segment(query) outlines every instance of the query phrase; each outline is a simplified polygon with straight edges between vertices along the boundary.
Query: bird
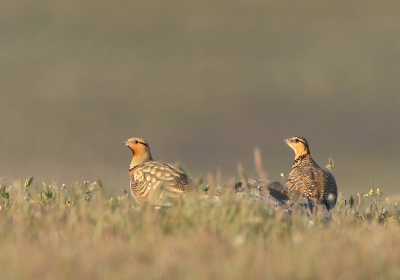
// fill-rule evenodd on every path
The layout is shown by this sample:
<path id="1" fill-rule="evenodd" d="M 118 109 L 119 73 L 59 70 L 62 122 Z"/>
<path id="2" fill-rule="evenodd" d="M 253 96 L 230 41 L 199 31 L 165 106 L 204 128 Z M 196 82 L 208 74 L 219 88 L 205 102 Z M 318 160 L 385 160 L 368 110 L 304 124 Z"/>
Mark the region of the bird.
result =
<path id="1" fill-rule="evenodd" d="M 290 174 L 286 183 L 286 186 L 289 191 L 293 191 L 300 192 L 303 196 L 307 197 L 311 211 L 312 213 L 313 203 L 324 205 L 328 212 L 333 209 L 336 204 L 337 198 L 337 185 L 334 176 L 328 171 L 318 166 L 311 156 L 309 146 L 307 141 L 304 137 L 294 136 L 284 140 L 285 143 L 293 149 L 295 153 L 295 157 Z"/>
<path id="2" fill-rule="evenodd" d="M 194 184 L 190 177 L 180 168 L 172 164 L 155 161 L 153 159 L 150 152 L 150 148 L 147 142 L 140 138 L 131 138 L 123 142 L 123 144 L 130 148 L 133 154 L 129 169 L 130 185 L 130 189 L 135 200 L 141 205 L 149 204 L 155 206 L 170 206 L 169 199 L 185 196 L 193 190 Z"/>

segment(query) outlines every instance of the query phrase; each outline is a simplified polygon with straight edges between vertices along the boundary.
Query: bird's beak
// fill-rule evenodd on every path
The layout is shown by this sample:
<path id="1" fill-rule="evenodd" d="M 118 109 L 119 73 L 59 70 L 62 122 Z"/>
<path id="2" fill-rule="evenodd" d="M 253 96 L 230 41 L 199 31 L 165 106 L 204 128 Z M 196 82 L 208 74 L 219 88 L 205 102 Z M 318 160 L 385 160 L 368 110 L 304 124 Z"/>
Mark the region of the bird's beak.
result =
<path id="1" fill-rule="evenodd" d="M 287 145 L 289 141 L 290 140 L 286 139 L 284 141 Z"/>
<path id="2" fill-rule="evenodd" d="M 127 140 L 122 143 L 126 146 L 130 145 L 129 144 Z"/>

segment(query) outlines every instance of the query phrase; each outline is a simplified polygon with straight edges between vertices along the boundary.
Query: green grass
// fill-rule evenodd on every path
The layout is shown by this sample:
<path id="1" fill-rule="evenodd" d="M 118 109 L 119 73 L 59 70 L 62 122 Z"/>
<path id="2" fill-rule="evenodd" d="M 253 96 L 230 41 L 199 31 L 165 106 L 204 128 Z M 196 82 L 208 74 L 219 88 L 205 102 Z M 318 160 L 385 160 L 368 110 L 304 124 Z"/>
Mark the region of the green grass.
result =
<path id="1" fill-rule="evenodd" d="M 200 195 L 194 195 L 185 200 L 179 201 L 169 209 L 157 210 L 149 207 L 135 208 L 130 194 L 110 198 L 104 194 L 100 179 L 92 183 L 86 181 L 69 187 L 36 184 L 34 180 L 30 186 L 6 188 L 4 181 L 0 191 L 3 198 L 0 211 L 0 272 L 5 279 L 232 279 L 395 279 L 400 277 L 400 253 L 398 246 L 400 239 L 399 212 L 396 205 L 382 201 L 382 191 L 374 190 L 364 195 L 358 194 L 350 204 L 341 198 L 333 211 L 333 220 L 329 223 L 323 223 L 317 218 L 314 226 L 308 226 L 307 215 L 300 210 L 295 210 L 289 215 L 282 210 L 276 211 L 254 201 L 250 195 L 238 201 L 230 189 L 223 190 L 220 202 Z"/>

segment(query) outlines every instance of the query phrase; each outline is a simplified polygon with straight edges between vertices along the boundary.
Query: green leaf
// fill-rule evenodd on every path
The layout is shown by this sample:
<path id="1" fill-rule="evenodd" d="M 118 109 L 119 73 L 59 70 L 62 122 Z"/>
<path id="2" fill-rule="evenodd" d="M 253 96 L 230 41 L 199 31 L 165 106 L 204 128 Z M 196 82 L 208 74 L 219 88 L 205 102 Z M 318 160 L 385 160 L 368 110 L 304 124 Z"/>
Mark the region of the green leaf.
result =
<path id="1" fill-rule="evenodd" d="M 352 195 L 349 200 L 350 207 L 353 208 L 354 206 L 355 201 Z"/>

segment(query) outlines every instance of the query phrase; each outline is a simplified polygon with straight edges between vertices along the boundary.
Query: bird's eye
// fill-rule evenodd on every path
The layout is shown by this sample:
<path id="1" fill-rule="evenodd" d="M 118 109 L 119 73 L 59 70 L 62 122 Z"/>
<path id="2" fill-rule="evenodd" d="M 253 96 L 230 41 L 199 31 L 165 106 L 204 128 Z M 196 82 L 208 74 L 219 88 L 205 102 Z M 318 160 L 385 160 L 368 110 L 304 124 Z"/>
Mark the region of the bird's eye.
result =
<path id="1" fill-rule="evenodd" d="M 292 141 L 296 143 L 300 141 L 298 140 L 300 139 L 296 138 Z"/>
<path id="2" fill-rule="evenodd" d="M 140 141 L 137 140 L 133 141 L 134 144 L 138 144 L 139 142 Z"/>

